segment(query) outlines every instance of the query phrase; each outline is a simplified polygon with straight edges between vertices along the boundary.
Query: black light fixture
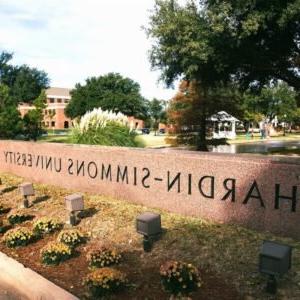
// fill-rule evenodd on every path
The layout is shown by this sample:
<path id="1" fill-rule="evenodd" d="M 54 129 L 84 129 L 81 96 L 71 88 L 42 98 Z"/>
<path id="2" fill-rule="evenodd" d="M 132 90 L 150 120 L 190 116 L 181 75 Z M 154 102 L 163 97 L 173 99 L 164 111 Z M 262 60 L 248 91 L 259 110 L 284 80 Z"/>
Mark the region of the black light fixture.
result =
<path id="1" fill-rule="evenodd" d="M 28 208 L 29 207 L 29 203 L 28 196 L 33 196 L 35 194 L 34 191 L 33 184 L 31 183 L 23 183 L 19 185 L 19 189 L 22 196 L 23 194 L 23 206 L 24 208 Z"/>
<path id="2" fill-rule="evenodd" d="M 282 277 L 291 267 L 292 246 L 286 245 L 271 241 L 264 241 L 259 256 L 259 271 L 264 274 L 268 275 L 267 292 L 275 294 L 277 290 L 277 277 Z"/>
<path id="3" fill-rule="evenodd" d="M 69 222 L 71 226 L 73 226 L 77 224 L 76 216 L 75 212 L 84 210 L 84 203 L 83 196 L 79 194 L 73 194 L 65 197 L 65 200 L 66 208 L 69 212 Z"/>
<path id="4" fill-rule="evenodd" d="M 136 228 L 137 232 L 143 235 L 143 247 L 145 252 L 150 252 L 152 247 L 153 241 L 160 236 L 161 232 L 162 232 L 161 227 L 161 216 L 158 214 L 150 212 L 145 212 L 137 217 L 136 220 Z"/>

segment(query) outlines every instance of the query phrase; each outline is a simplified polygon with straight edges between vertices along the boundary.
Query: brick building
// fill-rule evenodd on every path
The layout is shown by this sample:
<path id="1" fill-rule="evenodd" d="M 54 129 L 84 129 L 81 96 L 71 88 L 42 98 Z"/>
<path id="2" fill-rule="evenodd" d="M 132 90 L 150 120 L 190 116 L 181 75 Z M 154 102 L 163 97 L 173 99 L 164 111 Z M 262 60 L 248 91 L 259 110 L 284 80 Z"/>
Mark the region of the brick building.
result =
<path id="1" fill-rule="evenodd" d="M 46 90 L 47 100 L 47 106 L 44 112 L 44 119 L 43 124 L 45 128 L 54 129 L 66 129 L 72 127 L 72 120 L 66 117 L 64 111 L 67 105 L 71 98 L 70 93 L 70 89 L 64 88 L 52 87 Z M 22 117 L 30 110 L 35 107 L 26 103 L 21 103 L 18 108 L 20 112 Z"/>
<path id="2" fill-rule="evenodd" d="M 139 129 L 145 128 L 144 127 L 144 121 L 139 119 L 137 119 L 132 116 L 128 117 L 128 120 L 130 128 L 138 130 Z"/>
<path id="3" fill-rule="evenodd" d="M 47 102 L 47 106 L 44 112 L 44 117 L 43 124 L 45 128 L 50 129 L 66 129 L 72 127 L 72 120 L 66 117 L 64 111 L 67 105 L 71 99 L 70 93 L 70 89 L 64 88 L 52 87 L 46 90 Z M 144 120 L 135 119 L 134 117 L 128 117 L 128 120 L 131 127 L 136 129 L 140 129 L 144 127 Z M 29 110 L 34 109 L 34 106 L 27 103 L 21 103 L 18 107 L 22 117 L 26 114 Z"/>

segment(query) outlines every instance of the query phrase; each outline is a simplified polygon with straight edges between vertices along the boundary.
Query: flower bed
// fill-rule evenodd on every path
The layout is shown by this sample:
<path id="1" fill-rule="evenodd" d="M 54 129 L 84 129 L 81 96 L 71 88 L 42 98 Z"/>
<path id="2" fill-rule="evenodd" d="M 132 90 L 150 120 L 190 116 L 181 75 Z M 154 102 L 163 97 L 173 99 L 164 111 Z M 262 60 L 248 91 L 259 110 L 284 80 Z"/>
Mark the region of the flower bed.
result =
<path id="1" fill-rule="evenodd" d="M 89 263 L 89 266 L 93 267 L 97 267 L 99 268 L 107 266 L 114 264 L 118 264 L 119 263 L 121 259 L 121 255 L 117 250 L 113 249 L 109 249 L 105 247 L 99 247 L 101 248 L 97 249 L 90 250 L 87 256 L 87 259 Z"/>
<path id="2" fill-rule="evenodd" d="M 58 219 L 54 218 L 46 217 L 42 217 L 34 223 L 33 228 L 36 234 L 40 235 L 52 233 L 59 230 L 63 227 L 63 225 Z"/>
<path id="3" fill-rule="evenodd" d="M 102 297 L 113 293 L 118 292 L 125 288 L 127 281 L 126 275 L 122 273 L 122 272 L 112 268 L 101 268 L 87 275 L 87 276 L 84 280 L 84 284 L 87 288 L 92 297 Z"/>
<path id="4" fill-rule="evenodd" d="M 7 231 L 5 234 L 3 238 L 4 243 L 9 247 L 12 248 L 21 246 L 25 246 L 29 244 L 35 240 L 36 238 L 33 231 L 29 229 L 24 227 L 19 227 L 21 228 L 17 228 Z"/>
<path id="5" fill-rule="evenodd" d="M 1 204 L 0 205 L 0 215 L 5 214 L 10 211 L 10 208 L 7 207 Z"/>
<path id="6" fill-rule="evenodd" d="M 21 211 L 15 211 L 8 216 L 8 220 L 10 224 L 14 225 L 15 224 L 19 224 L 32 219 L 35 217 L 32 215 L 30 215 L 25 212 Z"/>
<path id="7" fill-rule="evenodd" d="M 85 242 L 85 238 L 84 236 L 79 230 L 75 229 L 72 229 L 68 230 L 64 230 L 59 233 L 57 240 L 58 242 L 63 243 L 69 246 L 70 247 L 74 247 L 79 245 L 80 244 Z"/>
<path id="8" fill-rule="evenodd" d="M 215 224 L 194 218 L 189 218 L 162 212 L 163 227 L 167 230 L 160 240 L 155 242 L 152 252 L 148 253 L 143 252 L 141 236 L 136 233 L 135 222 L 135 217 L 150 208 L 129 204 L 124 201 L 97 195 L 85 194 L 85 208 L 93 209 L 93 213 L 83 218 L 75 228 L 88 236 L 87 243 L 76 245 L 76 253 L 69 259 L 63 260 L 57 265 L 49 267 L 42 264 L 40 254 L 42 249 L 50 242 L 56 242 L 59 234 L 58 229 L 49 234 L 41 235 L 41 239 L 22 247 L 8 248 L 5 243 L 0 243 L 0 250 L 80 298 L 85 299 L 88 288 L 82 285 L 83 280 L 91 273 L 87 253 L 90 249 L 97 249 L 96 244 L 106 245 L 108 249 L 120 249 L 122 256 L 121 263 L 113 266 L 127 276 L 128 283 L 123 290 L 110 298 L 126 300 L 151 298 L 156 299 L 168 299 L 170 295 L 162 286 L 161 281 L 160 266 L 170 259 L 191 262 L 196 268 L 201 270 L 201 287 L 192 292 L 191 299 L 242 299 L 248 296 L 257 299 L 266 299 L 266 295 L 263 291 L 264 278 L 257 273 L 257 254 L 262 241 L 266 239 L 275 239 L 279 242 L 290 244 L 294 247 L 293 254 L 293 270 L 286 275 L 280 282 L 280 295 L 288 299 L 297 299 L 300 293 L 297 283 L 300 279 L 298 275 L 300 262 L 300 245 L 298 241 L 276 237 L 269 234 L 262 234 L 236 226 Z M 49 195 L 49 200 L 35 203 L 25 211 L 33 215 L 39 220 L 44 216 L 54 216 L 61 225 L 66 218 L 64 197 L 72 191 L 49 186 L 36 184 L 36 196 Z M 2 195 L 0 201 L 3 206 L 17 209 L 20 197 L 18 190 L 13 190 Z M 18 185 L 22 180 L 11 175 L 10 180 L 11 184 Z M 36 222 L 29 221 L 23 224 L 30 230 Z M 6 221 L 6 216 L 2 215 L 1 220 Z"/>
<path id="9" fill-rule="evenodd" d="M 42 263 L 49 265 L 57 265 L 62 262 L 67 260 L 67 259 L 71 258 L 72 254 L 72 250 L 70 247 L 63 243 L 55 242 L 51 242 L 41 249 L 41 257 Z"/>
<path id="10" fill-rule="evenodd" d="M 160 272 L 162 283 L 165 289 L 171 293 L 172 295 L 176 295 L 181 294 L 186 295 L 197 289 L 201 284 L 200 275 L 197 269 L 192 264 L 188 264 L 183 262 L 175 261 L 166 261 L 160 268 Z"/>

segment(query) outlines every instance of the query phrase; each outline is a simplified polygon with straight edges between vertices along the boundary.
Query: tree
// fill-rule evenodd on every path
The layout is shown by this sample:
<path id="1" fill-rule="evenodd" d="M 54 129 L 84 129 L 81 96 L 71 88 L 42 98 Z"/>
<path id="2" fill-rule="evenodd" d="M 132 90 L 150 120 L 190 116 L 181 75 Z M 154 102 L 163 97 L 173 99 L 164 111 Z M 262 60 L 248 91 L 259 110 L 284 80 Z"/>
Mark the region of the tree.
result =
<path id="1" fill-rule="evenodd" d="M 253 94 L 249 93 L 245 99 L 245 105 L 246 111 L 250 114 L 254 115 L 259 115 L 263 116 L 271 121 L 276 117 L 279 122 L 291 123 L 299 118 L 299 111 L 296 97 L 297 95 L 293 88 L 289 87 L 286 83 L 280 82 L 273 85 L 264 87 L 259 94 L 254 96 Z"/>
<path id="2" fill-rule="evenodd" d="M 7 63 L 13 58 L 13 54 L 4 51 L 0 53 L 0 76 L 1 82 L 5 77 L 5 80 L 7 80 L 6 76 L 8 76 L 8 75 L 11 70 L 11 66 Z"/>
<path id="3" fill-rule="evenodd" d="M 244 85 L 245 89 L 250 85 L 262 87 L 272 79 L 284 81 L 299 91 L 300 89 L 300 21 L 300 0 L 294 0 L 285 1 L 271 0 L 267 1 L 261 0 L 248 0 L 226 1 L 205 0 L 201 1 L 203 4 L 203 13 L 212 31 L 213 39 L 215 43 L 213 46 L 215 53 L 223 64 L 225 69 Z"/>
<path id="4" fill-rule="evenodd" d="M 30 68 L 29 66 L 25 65 L 18 66 L 10 65 L 9 62 L 13 57 L 13 53 L 3 52 L 0 55 L 0 82 L 8 86 L 10 90 L 10 97 L 16 104 L 22 102 L 32 103 L 34 99 L 38 97 L 41 92 L 41 90 L 47 88 L 49 84 L 49 80 L 46 73 L 35 68 Z"/>
<path id="5" fill-rule="evenodd" d="M 9 89 L 6 85 L 0 84 L 0 138 L 15 138 L 22 130 L 22 123 L 19 112 L 16 107 L 11 100 L 9 96 Z"/>
<path id="6" fill-rule="evenodd" d="M 206 140 L 206 120 L 209 114 L 208 105 L 208 90 L 221 81 L 228 81 L 231 75 L 225 71 L 221 61 L 214 53 L 214 41 L 210 31 L 209 25 L 202 12 L 192 0 L 185 6 L 181 6 L 175 1 L 168 0 L 164 1 L 157 0 L 152 16 L 150 18 L 150 26 L 147 30 L 148 36 L 156 40 L 150 52 L 150 60 L 153 68 L 157 68 L 161 70 L 161 78 L 169 87 L 177 78 L 184 78 L 188 85 L 191 83 L 193 87 L 192 97 L 196 100 L 192 102 L 197 104 L 197 123 L 199 130 L 199 134 L 197 149 L 207 151 Z"/>
<path id="7" fill-rule="evenodd" d="M 33 104 L 35 108 L 31 110 L 25 115 L 23 119 L 24 125 L 24 133 L 27 138 L 27 139 L 36 141 L 38 137 L 42 134 L 43 131 L 42 126 L 43 115 L 43 111 L 46 107 L 46 94 L 44 90 L 42 90 L 42 91 L 38 97 L 34 100 Z"/>
<path id="8" fill-rule="evenodd" d="M 164 107 L 164 103 L 165 101 L 154 98 L 153 100 L 149 102 L 149 109 L 150 117 L 152 118 L 153 122 L 153 127 L 155 131 L 155 136 L 158 129 L 159 123 L 165 121 L 166 117 L 166 112 Z"/>
<path id="9" fill-rule="evenodd" d="M 86 85 L 76 84 L 75 89 L 71 91 L 71 100 L 66 108 L 66 114 L 71 118 L 79 117 L 83 115 L 88 111 L 90 111 L 94 108 L 100 107 L 104 110 L 111 110 L 114 112 L 120 112 L 128 116 L 134 116 L 140 118 L 144 117 L 146 113 L 146 103 L 140 93 L 140 88 L 139 84 L 128 78 L 123 77 L 117 73 L 109 73 L 103 76 L 87 78 Z"/>
<path id="10" fill-rule="evenodd" d="M 174 0 L 157 0 L 151 17 L 149 26 L 146 30 L 149 37 L 155 39 L 150 54 L 150 60 L 153 68 L 161 69 L 161 78 L 167 85 L 171 85 L 176 79 L 184 79 L 196 85 L 195 93 L 199 107 L 199 140 L 198 149 L 205 150 L 206 118 L 209 112 L 209 91 L 219 85 L 235 82 L 244 89 L 250 87 L 260 87 L 271 80 L 283 79 L 297 89 L 299 85 L 299 15 L 300 11 L 299 0 L 289 1 L 262 1 L 247 0 L 227 1 L 205 0 L 201 1 L 201 5 L 197 5 L 195 1 L 189 1 L 185 6 L 181 6 Z"/>
<path id="11" fill-rule="evenodd" d="M 168 111 L 167 112 L 169 122 L 174 125 L 177 133 L 183 133 L 183 135 L 179 136 L 179 142 L 190 143 L 199 143 L 199 136 L 195 137 L 192 131 L 194 131 L 200 126 L 199 121 L 203 113 L 203 107 L 201 101 L 199 98 L 198 86 L 196 81 L 182 81 L 179 86 L 179 89 L 175 96 L 171 99 Z M 207 116 L 214 114 L 221 110 L 225 110 L 239 118 L 243 117 L 243 96 L 235 85 L 219 85 L 207 90 L 206 99 L 207 103 L 205 109 L 207 112 Z"/>
<path id="12" fill-rule="evenodd" d="M 49 79 L 48 81 L 47 74 L 43 71 L 41 71 L 35 68 L 29 68 L 26 64 L 18 67 L 14 67 L 15 76 L 13 85 L 11 89 L 12 91 L 11 95 L 12 99 L 16 102 L 24 102 L 31 103 L 38 97 L 42 90 L 48 87 Z"/>

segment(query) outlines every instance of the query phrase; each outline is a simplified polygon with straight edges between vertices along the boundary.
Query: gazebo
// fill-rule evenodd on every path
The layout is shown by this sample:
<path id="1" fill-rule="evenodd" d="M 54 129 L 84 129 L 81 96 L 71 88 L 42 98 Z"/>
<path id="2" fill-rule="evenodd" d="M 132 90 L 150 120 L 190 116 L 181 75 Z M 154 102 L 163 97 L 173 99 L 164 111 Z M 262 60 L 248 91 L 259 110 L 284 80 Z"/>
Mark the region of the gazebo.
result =
<path id="1" fill-rule="evenodd" d="M 226 138 L 231 139 L 235 139 L 236 137 L 236 123 L 241 121 L 236 118 L 228 113 L 224 111 L 221 111 L 215 114 L 214 114 L 207 119 L 208 121 L 212 122 L 213 126 L 213 138 L 215 139 Z"/>

